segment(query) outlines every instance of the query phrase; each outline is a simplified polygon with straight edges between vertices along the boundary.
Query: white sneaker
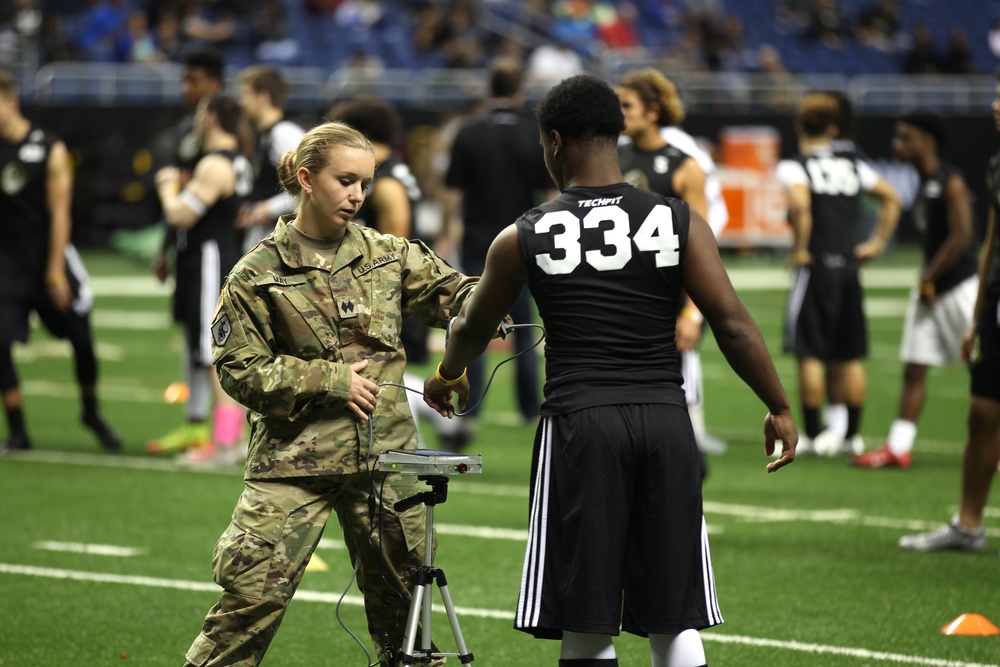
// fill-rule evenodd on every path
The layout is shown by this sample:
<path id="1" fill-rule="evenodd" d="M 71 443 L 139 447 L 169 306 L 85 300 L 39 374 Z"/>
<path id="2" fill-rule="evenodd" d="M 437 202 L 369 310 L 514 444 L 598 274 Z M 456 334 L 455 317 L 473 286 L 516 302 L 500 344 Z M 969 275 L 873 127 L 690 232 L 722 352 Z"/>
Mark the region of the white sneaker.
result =
<path id="1" fill-rule="evenodd" d="M 813 443 L 815 454 L 819 456 L 830 457 L 840 455 L 844 450 L 845 444 L 845 438 L 837 432 L 828 429 L 823 431 L 814 438 Z"/>
<path id="2" fill-rule="evenodd" d="M 852 456 L 859 456 L 865 452 L 865 444 L 863 438 L 860 434 L 857 434 L 849 440 L 845 440 L 843 446 L 843 453 Z"/>
<path id="3" fill-rule="evenodd" d="M 902 549 L 923 552 L 947 550 L 955 550 L 977 552 L 985 552 L 986 542 L 985 531 L 981 529 L 978 533 L 970 533 L 959 525 L 956 517 L 946 524 L 938 529 L 915 535 L 904 536 L 900 538 L 898 546 Z"/>
<path id="4" fill-rule="evenodd" d="M 202 447 L 190 449 L 177 456 L 175 460 L 176 464 L 182 467 L 195 468 L 214 468 L 234 466 L 240 463 L 241 449 L 240 445 L 228 446 L 221 446 L 210 444 Z"/>
<path id="5" fill-rule="evenodd" d="M 706 433 L 702 437 L 697 439 L 697 444 L 698 448 L 703 454 L 710 455 L 721 455 L 726 453 L 728 448 L 725 441 L 715 436 Z"/>
<path id="6" fill-rule="evenodd" d="M 812 456 L 816 455 L 814 440 L 805 434 L 800 434 L 800 436 L 796 448 L 796 456 Z M 776 444 L 774 456 L 777 458 L 781 454 L 782 448 Z"/>

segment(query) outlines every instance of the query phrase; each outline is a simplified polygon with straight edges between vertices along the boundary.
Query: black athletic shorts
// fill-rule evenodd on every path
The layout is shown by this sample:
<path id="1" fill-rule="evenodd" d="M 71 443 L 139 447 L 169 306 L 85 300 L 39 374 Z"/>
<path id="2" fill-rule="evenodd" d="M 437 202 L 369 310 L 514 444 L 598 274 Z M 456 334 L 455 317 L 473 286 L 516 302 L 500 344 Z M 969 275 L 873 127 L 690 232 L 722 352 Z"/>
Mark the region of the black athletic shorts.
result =
<path id="1" fill-rule="evenodd" d="M 686 408 L 665 404 L 599 406 L 542 419 L 537 429 L 532 468 L 529 536 L 514 627 L 540 638 L 559 639 L 564 631 L 618 636 L 620 629 L 642 636 L 679 633 L 688 629 L 701 629 L 721 623 L 702 508 L 699 455 Z"/>
<path id="2" fill-rule="evenodd" d="M 212 349 L 211 324 L 225 279 L 239 258 L 239 254 L 230 249 L 222 246 L 215 240 L 205 240 L 199 248 L 178 252 L 177 261 L 173 313 L 175 321 L 182 325 L 190 361 L 196 365 L 205 367 L 212 366 Z"/>
<path id="3" fill-rule="evenodd" d="M 93 297 L 85 268 L 75 248 L 68 246 L 66 253 L 66 275 L 72 297 L 71 307 L 65 312 L 57 310 L 50 300 L 42 277 L 35 278 L 31 284 L 4 294 L 0 293 L 0 345 L 6 348 L 15 342 L 26 343 L 29 337 L 29 318 L 32 311 L 36 312 L 45 328 L 54 336 L 61 339 L 79 339 L 90 334 L 89 316 L 93 303 Z"/>
<path id="4" fill-rule="evenodd" d="M 801 358 L 814 358 L 824 361 L 851 361 L 868 356 L 868 338 L 858 266 L 854 260 L 840 255 L 822 255 L 814 260 L 812 265 L 796 269 L 792 289 L 789 295 L 786 316 L 784 350 Z"/>
<path id="5" fill-rule="evenodd" d="M 1000 300 L 997 296 L 987 297 L 977 325 L 976 337 L 969 366 L 971 378 L 971 395 L 986 398 L 1000 402 Z"/>

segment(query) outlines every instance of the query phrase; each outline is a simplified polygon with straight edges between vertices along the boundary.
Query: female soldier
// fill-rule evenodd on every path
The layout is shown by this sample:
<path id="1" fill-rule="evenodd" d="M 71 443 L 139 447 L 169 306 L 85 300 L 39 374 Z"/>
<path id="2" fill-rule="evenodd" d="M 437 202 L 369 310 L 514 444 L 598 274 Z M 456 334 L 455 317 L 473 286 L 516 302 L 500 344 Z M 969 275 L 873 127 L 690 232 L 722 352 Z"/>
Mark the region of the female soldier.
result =
<path id="1" fill-rule="evenodd" d="M 399 339 L 402 318 L 414 313 L 430 326 L 445 327 L 477 282 L 454 271 L 421 243 L 379 233 L 352 222 L 375 172 L 375 152 L 369 141 L 346 124 L 321 124 L 306 134 L 296 151 L 285 153 L 278 165 L 284 189 L 300 199 L 295 214 L 279 219 L 275 231 L 242 259 L 230 274 L 213 320 L 214 359 L 224 390 L 250 409 L 251 437 L 244 487 L 230 525 L 217 544 L 213 560 L 215 581 L 224 589 L 220 601 L 210 611 L 186 658 L 188 665 L 256 665 L 261 660 L 278 627 L 332 511 L 336 511 L 365 601 L 369 630 L 381 658 L 394 665 L 393 649 L 401 647 L 412 588 L 410 569 L 423 563 L 425 548 L 423 504 L 397 514 L 393 503 L 418 493 L 416 478 L 373 472 L 375 461 L 382 450 L 416 447 L 416 431 L 403 390 L 390 384 L 401 384 L 406 359 Z"/>

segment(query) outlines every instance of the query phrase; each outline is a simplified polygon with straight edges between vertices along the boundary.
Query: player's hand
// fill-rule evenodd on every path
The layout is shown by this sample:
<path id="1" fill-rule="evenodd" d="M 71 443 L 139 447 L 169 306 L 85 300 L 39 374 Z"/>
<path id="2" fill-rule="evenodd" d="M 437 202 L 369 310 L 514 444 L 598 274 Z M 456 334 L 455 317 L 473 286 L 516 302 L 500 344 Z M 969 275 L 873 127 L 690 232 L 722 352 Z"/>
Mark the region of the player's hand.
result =
<path id="1" fill-rule="evenodd" d="M 693 349 L 697 346 L 701 336 L 702 329 L 700 324 L 682 314 L 676 320 L 675 334 L 677 351 L 682 352 Z"/>
<path id="2" fill-rule="evenodd" d="M 374 382 L 361 376 L 360 372 L 369 364 L 367 359 L 350 365 L 352 373 L 350 394 L 347 403 L 348 408 L 353 412 L 363 421 L 368 421 L 375 408 L 376 400 L 376 395 L 379 391 L 378 385 Z"/>
<path id="3" fill-rule="evenodd" d="M 158 189 L 163 186 L 169 184 L 176 185 L 179 189 L 181 178 L 180 170 L 175 167 L 163 167 L 155 174 L 155 183 Z"/>
<path id="4" fill-rule="evenodd" d="M 780 440 L 782 449 L 779 458 L 767 465 L 767 472 L 773 472 L 793 462 L 795 455 L 795 450 L 799 439 L 797 429 L 790 413 L 786 411 L 779 413 L 768 413 L 764 421 L 765 453 L 769 456 L 774 456 L 776 441 Z"/>
<path id="5" fill-rule="evenodd" d="M 165 254 L 159 254 L 154 263 L 154 275 L 161 284 L 167 281 L 169 270 L 168 261 Z"/>
<path id="6" fill-rule="evenodd" d="M 470 385 L 467 377 L 463 377 L 458 384 L 446 386 L 441 384 L 434 374 L 425 380 L 424 387 L 424 402 L 444 417 L 451 418 L 455 417 L 455 411 L 453 399 L 453 394 L 458 394 L 460 411 L 465 411 L 470 392 Z"/>
<path id="7" fill-rule="evenodd" d="M 975 342 L 977 332 L 976 328 L 976 324 L 974 321 L 967 329 L 961 342 L 960 351 L 963 362 L 968 363 L 971 361 L 978 361 L 978 359 L 973 359 L 974 354 Z"/>
<path id="8" fill-rule="evenodd" d="M 72 303 L 72 293 L 69 285 L 65 278 L 59 282 L 46 284 L 47 290 L 48 298 L 59 312 L 65 312 L 69 310 Z"/>
<path id="9" fill-rule="evenodd" d="M 863 262 L 871 259 L 875 259 L 881 257 L 884 249 L 882 245 L 873 241 L 866 241 L 855 246 L 855 255 L 856 259 Z"/>
<path id="10" fill-rule="evenodd" d="M 794 268 L 797 267 L 812 265 L 812 258 L 811 253 L 807 250 L 795 250 L 789 254 L 789 265 Z"/>

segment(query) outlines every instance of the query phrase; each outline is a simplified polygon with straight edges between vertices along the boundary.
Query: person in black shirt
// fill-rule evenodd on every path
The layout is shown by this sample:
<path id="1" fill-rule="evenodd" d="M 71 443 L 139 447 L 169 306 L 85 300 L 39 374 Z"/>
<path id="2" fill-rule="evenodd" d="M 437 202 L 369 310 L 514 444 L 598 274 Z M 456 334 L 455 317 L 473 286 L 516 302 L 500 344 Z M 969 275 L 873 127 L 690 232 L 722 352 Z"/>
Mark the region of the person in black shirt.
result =
<path id="1" fill-rule="evenodd" d="M 447 416 L 470 398 L 464 368 L 484 351 L 525 284 L 535 298 L 546 333 L 546 381 L 532 464 L 529 539 L 514 627 L 540 638 L 562 639 L 560 666 L 598 667 L 618 665 L 612 638 L 621 630 L 650 638 L 654 667 L 694 667 L 707 663 L 698 630 L 721 623 L 702 508 L 698 450 L 687 413 L 675 340 L 676 314 L 683 289 L 706 316 L 728 362 L 768 407 L 764 428 L 765 452 L 772 456 L 777 439 L 782 440 L 780 457 L 766 466 L 770 473 L 792 462 L 798 437 L 786 396 L 758 328 L 732 288 L 707 221 L 686 203 L 623 183 L 615 146 L 624 122 L 617 94 L 602 80 L 582 74 L 565 80 L 550 90 L 535 110 L 546 164 L 562 195 L 523 214 L 492 242 L 481 282 L 454 322 L 443 360 L 425 383 L 425 401 Z"/>
<path id="2" fill-rule="evenodd" d="M 89 317 L 93 300 L 84 266 L 71 241 L 71 205 L 73 170 L 66 145 L 48 131 L 37 127 L 21 114 L 16 84 L 10 73 L 0 70 L 0 236 L 0 264 L 4 277 L 0 282 L 0 388 L 10 436 L 0 448 L 0 453 L 31 449 L 31 442 L 23 415 L 23 398 L 12 355 L 13 343 L 28 341 L 30 312 L 36 312 L 44 326 L 56 337 L 68 339 L 73 348 L 76 378 L 83 403 L 82 423 L 96 435 L 105 451 L 119 451 L 122 447 L 121 439 L 100 416 L 97 403 L 98 368 Z"/>
<path id="3" fill-rule="evenodd" d="M 181 91 L 185 114 L 171 131 L 159 138 L 154 154 L 162 156 L 156 162 L 161 166 L 171 166 L 177 169 L 182 182 L 186 182 L 204 153 L 194 123 L 194 113 L 201 101 L 221 92 L 223 87 L 224 62 L 217 51 L 210 49 L 190 51 L 184 58 Z M 186 350 L 183 368 L 185 382 L 190 394 L 185 404 L 185 423 L 168 433 L 146 442 L 146 449 L 151 453 L 169 453 L 206 445 L 210 442 L 211 434 L 208 422 L 212 389 L 207 376 Z M 175 251 L 177 230 L 164 220 L 164 239 L 154 263 L 154 274 L 162 284 L 170 275 L 170 255 Z"/>
<path id="4" fill-rule="evenodd" d="M 973 322 L 962 341 L 962 357 L 970 364 L 971 388 L 961 478 L 960 508 L 948 523 L 933 531 L 901 537 L 899 544 L 901 549 L 919 551 L 955 550 L 982 552 L 986 547 L 984 516 L 992 482 L 1000 463 L 1000 236 L 997 229 L 997 218 L 1000 211 L 1000 150 L 989 161 L 986 174 L 990 204 L 987 230 L 979 267 L 979 289 L 974 310 Z M 998 83 L 992 107 L 996 129 L 1000 132 L 1000 71 L 997 72 Z"/>
<path id="5" fill-rule="evenodd" d="M 912 209 L 915 226 L 922 236 L 923 264 L 918 286 L 911 292 L 901 347 L 901 356 L 904 362 L 903 385 L 897 415 L 882 446 L 853 458 L 853 465 L 866 468 L 898 467 L 909 468 L 912 462 L 911 453 L 917 430 L 917 424 L 927 393 L 927 379 L 929 368 L 959 361 L 961 357 L 961 341 L 971 322 L 978 288 L 977 265 L 974 246 L 974 233 L 969 189 L 960 171 L 939 158 L 938 151 L 946 136 L 946 121 L 939 114 L 917 111 L 902 117 L 897 123 L 893 140 L 893 148 L 897 158 L 914 166 L 920 176 L 920 185 Z"/>
<path id="6" fill-rule="evenodd" d="M 864 451 L 859 429 L 867 382 L 861 359 L 868 355 L 868 341 L 859 271 L 860 263 L 881 255 L 897 224 L 899 213 L 899 197 L 855 152 L 834 150 L 833 141 L 837 135 L 838 101 L 828 94 L 814 93 L 804 96 L 796 123 L 800 155 L 778 163 L 777 177 L 789 196 L 789 217 L 795 238 L 790 258 L 796 276 L 788 301 L 784 348 L 798 357 L 800 398 L 802 404 L 805 433 L 801 451 L 826 455 L 839 454 L 845 446 L 857 455 Z M 820 440 L 819 410 L 825 394 L 825 372 L 838 378 L 837 394 L 847 403 L 847 436 Z M 856 228 L 862 192 L 870 193 L 880 201 L 879 218 L 869 240 L 858 244 Z"/>
<path id="7" fill-rule="evenodd" d="M 523 70 L 516 61 L 500 59 L 492 66 L 490 84 L 491 97 L 486 113 L 473 119 L 460 129 L 453 143 L 445 184 L 448 189 L 443 214 L 442 242 L 437 243 L 438 255 L 448 259 L 448 245 L 457 235 L 452 226 L 455 211 L 462 210 L 460 258 L 461 270 L 468 275 L 477 275 L 482 272 L 490 245 L 497 234 L 522 212 L 548 196 L 553 184 L 546 171 L 534 123 L 529 113 L 523 109 Z M 528 351 L 536 340 L 530 332 L 514 333 L 515 350 L 520 354 L 515 361 L 518 408 L 526 422 L 537 418 L 539 409 L 538 366 L 536 354 Z M 477 416 L 484 379 L 484 362 L 476 362 L 469 370 L 474 402 L 470 417 Z M 516 323 L 531 322 L 533 317 L 530 298 L 526 290 L 510 314 Z"/>
<path id="8" fill-rule="evenodd" d="M 242 233 L 233 225 L 240 209 L 252 191 L 253 175 L 249 161 L 237 152 L 239 143 L 237 134 L 241 118 L 240 106 L 228 96 L 214 95 L 199 102 L 195 117 L 195 125 L 203 154 L 188 182 L 183 183 L 181 171 L 173 166 L 162 169 L 156 175 L 157 188 L 166 221 L 176 232 L 177 257 L 173 312 L 175 320 L 183 326 L 188 360 L 210 384 L 214 401 L 211 438 L 207 444 L 189 450 L 180 461 L 196 465 L 232 464 L 237 462 L 240 453 L 238 446 L 245 417 L 244 409 L 223 391 L 212 365 L 212 340 L 210 326 L 224 280 L 241 255 Z"/>

